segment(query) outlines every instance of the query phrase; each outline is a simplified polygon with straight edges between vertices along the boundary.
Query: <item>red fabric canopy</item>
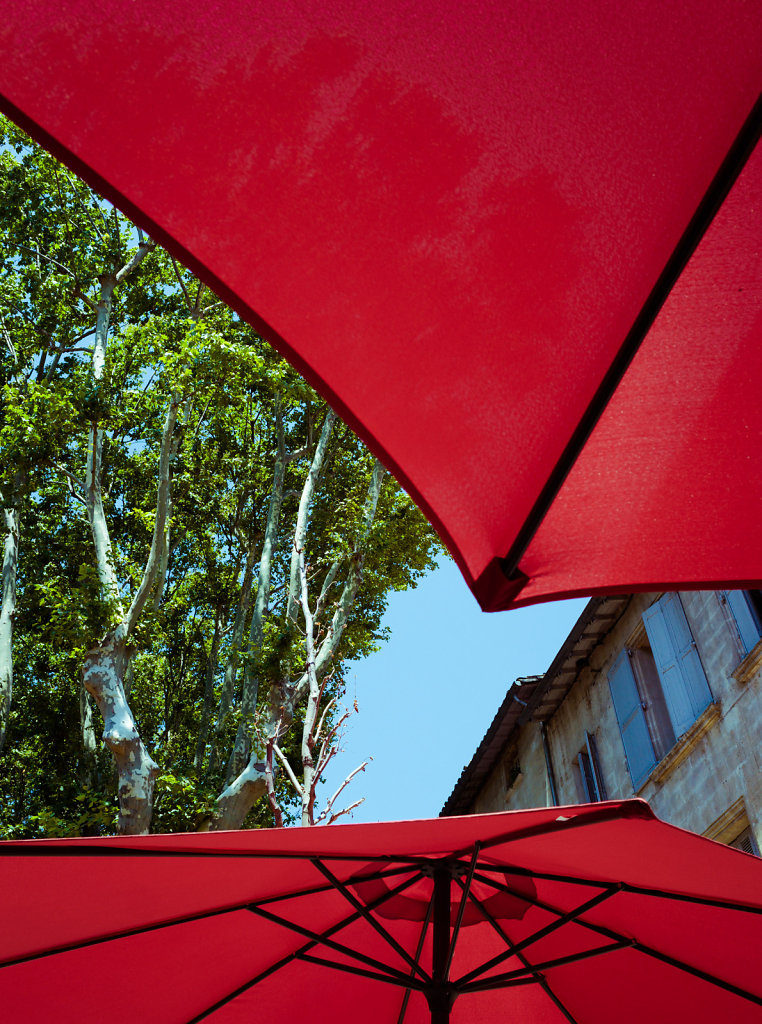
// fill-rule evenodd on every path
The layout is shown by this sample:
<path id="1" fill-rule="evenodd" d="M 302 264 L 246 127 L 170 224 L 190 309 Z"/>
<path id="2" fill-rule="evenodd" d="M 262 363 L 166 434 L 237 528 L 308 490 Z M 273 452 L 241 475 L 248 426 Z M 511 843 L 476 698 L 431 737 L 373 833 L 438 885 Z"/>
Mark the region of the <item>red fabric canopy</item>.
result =
<path id="1" fill-rule="evenodd" d="M 694 1024 L 759 1024 L 762 1002 L 759 950 L 762 939 L 762 862 L 661 822 L 639 801 L 425 821 L 307 829 L 0 843 L 3 884 L 0 896 L 0 1003 L 4 1022 L 99 1021 L 276 1021 L 325 1024 L 361 1019 L 367 1024 L 422 1024 L 430 1019 L 425 990 L 433 974 L 431 895 L 443 870 L 447 881 L 442 917 L 447 942 L 455 943 L 447 978 L 455 994 L 450 1020 L 455 1024 L 502 1020 L 539 1024 L 659 1024 L 688 1019 Z M 462 888 L 470 893 L 460 914 Z"/>
<path id="2" fill-rule="evenodd" d="M 383 458 L 437 526 L 483 607 L 493 609 L 576 593 L 762 582 L 760 439 L 762 156 L 754 154 L 650 330 L 651 321 L 758 136 L 760 110 L 746 123 L 762 87 L 762 6 L 754 0 L 695 0 L 691 3 L 491 0 L 467 6 L 448 0 L 389 0 L 375 7 L 352 0 L 287 0 L 232 3 L 94 0 L 35 4 L 7 0 L 1 27 L 0 103 L 8 113 L 164 242 L 275 342 Z M 623 346 L 629 353 L 649 334 L 586 445 L 582 446 L 620 372 L 606 377 Z M 729 164 L 722 165 L 745 123 L 747 128 Z"/>

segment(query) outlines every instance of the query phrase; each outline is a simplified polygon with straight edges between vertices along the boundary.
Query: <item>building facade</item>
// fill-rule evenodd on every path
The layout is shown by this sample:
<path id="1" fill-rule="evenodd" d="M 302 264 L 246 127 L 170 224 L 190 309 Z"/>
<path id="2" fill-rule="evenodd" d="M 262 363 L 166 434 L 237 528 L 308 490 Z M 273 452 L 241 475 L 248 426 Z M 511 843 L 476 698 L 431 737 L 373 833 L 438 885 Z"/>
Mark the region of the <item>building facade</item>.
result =
<path id="1" fill-rule="evenodd" d="M 762 840 L 762 594 L 757 591 L 705 591 L 592 598 L 545 675 L 523 678 L 513 683 L 486 734 L 443 809 L 442 815 L 484 812 L 638 796 L 648 801 L 659 818 L 758 855 Z"/>

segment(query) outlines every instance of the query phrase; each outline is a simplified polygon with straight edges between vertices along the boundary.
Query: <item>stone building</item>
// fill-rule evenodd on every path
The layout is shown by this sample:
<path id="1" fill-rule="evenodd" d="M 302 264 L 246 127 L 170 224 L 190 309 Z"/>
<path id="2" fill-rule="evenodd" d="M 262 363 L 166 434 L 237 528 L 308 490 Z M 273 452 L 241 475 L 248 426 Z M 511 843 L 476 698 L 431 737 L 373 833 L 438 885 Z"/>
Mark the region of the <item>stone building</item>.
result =
<path id="1" fill-rule="evenodd" d="M 762 593 L 758 591 L 709 591 L 596 597 L 590 601 L 545 674 L 519 679 L 513 684 L 469 765 L 465 768 L 441 813 L 449 815 L 633 797 L 645 798 L 661 819 L 757 854 L 762 844 Z"/>

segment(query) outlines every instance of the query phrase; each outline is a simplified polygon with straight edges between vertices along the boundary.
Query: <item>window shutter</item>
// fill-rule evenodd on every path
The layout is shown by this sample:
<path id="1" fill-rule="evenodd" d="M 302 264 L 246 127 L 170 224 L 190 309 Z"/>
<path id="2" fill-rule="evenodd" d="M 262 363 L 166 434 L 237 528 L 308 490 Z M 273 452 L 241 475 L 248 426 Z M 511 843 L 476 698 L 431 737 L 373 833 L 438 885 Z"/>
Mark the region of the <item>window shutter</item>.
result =
<path id="1" fill-rule="evenodd" d="M 677 737 L 681 736 L 712 702 L 712 694 L 679 597 L 675 594 L 666 594 L 643 613 L 643 622 L 664 689 L 664 694 Z"/>
<path id="2" fill-rule="evenodd" d="M 749 602 L 746 592 L 742 590 L 723 591 L 724 596 L 736 622 L 743 647 L 747 654 L 760 640 L 760 628 Z"/>
<path id="3" fill-rule="evenodd" d="M 675 644 L 665 618 L 663 602 L 674 595 L 666 595 L 643 613 L 643 619 L 661 682 L 667 707 L 673 724 L 676 738 L 685 732 L 695 719 L 680 668 Z"/>
<path id="4" fill-rule="evenodd" d="M 647 726 L 640 696 L 629 660 L 629 652 L 625 650 L 618 657 L 608 675 L 608 680 L 617 717 L 628 766 L 634 789 L 638 789 L 656 763 L 656 759 Z"/>
<path id="5" fill-rule="evenodd" d="M 665 699 L 677 738 L 683 734 L 713 700 L 679 597 L 672 593 L 667 594 L 649 608 L 642 616 L 663 688 Z"/>

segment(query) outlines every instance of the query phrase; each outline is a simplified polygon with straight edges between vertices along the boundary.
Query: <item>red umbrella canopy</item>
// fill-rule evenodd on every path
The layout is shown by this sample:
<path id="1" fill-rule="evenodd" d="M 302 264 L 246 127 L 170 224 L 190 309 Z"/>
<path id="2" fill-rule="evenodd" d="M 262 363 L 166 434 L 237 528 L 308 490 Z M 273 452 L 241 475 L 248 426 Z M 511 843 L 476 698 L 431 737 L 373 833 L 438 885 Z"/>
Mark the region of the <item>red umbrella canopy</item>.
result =
<path id="1" fill-rule="evenodd" d="M 3 877 L 0 941 L 0 997 L 4 1021 L 202 1021 L 303 1021 L 324 1024 L 363 1017 L 365 1024 L 476 1024 L 489 1019 L 530 1024 L 664 1024 L 677 1020 L 758 1024 L 762 1003 L 759 951 L 762 938 L 762 862 L 661 822 L 639 800 L 427 821 L 308 829 L 0 843 Z"/>
<path id="2" fill-rule="evenodd" d="M 234 3 L 94 0 L 36 4 L 7 0 L 1 30 L 0 103 L 7 112 L 187 262 L 295 363 L 391 468 L 436 525 L 484 609 L 494 609 L 577 593 L 762 582 L 760 440 L 762 157 L 754 151 L 760 124 L 762 5 L 751 0 L 544 3 L 491 0 L 467 7 L 452 0 L 391 0 L 370 7 L 355 0 L 284 0 Z"/>

